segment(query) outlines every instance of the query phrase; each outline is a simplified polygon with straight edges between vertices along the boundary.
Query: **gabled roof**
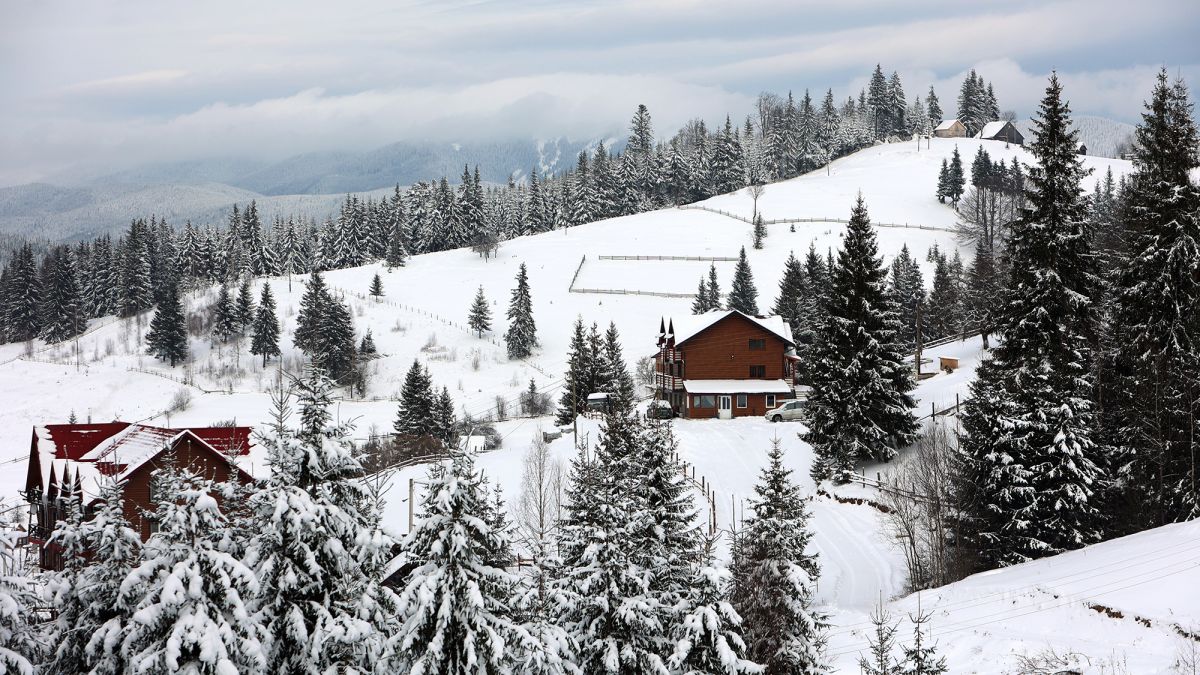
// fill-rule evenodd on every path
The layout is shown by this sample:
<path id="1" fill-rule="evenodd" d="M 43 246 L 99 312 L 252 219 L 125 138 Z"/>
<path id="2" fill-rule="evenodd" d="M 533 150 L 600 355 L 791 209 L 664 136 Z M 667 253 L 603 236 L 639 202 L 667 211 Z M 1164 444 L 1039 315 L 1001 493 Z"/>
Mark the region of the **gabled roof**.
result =
<path id="1" fill-rule="evenodd" d="M 935 131 L 944 130 L 948 130 L 956 124 L 960 124 L 958 119 L 948 119 L 942 121 L 935 127 Z"/>
<path id="2" fill-rule="evenodd" d="M 689 315 L 672 320 L 675 345 L 678 346 L 698 335 L 722 320 L 732 315 L 736 315 L 757 325 L 779 338 L 790 345 L 795 345 L 789 325 L 780 316 L 771 316 L 760 318 L 748 315 L 736 310 L 714 310 L 700 315 Z"/>
<path id="3" fill-rule="evenodd" d="M 994 137 L 1010 124 L 1008 121 L 994 121 L 986 123 L 984 126 L 976 137 L 982 139 L 986 139 Z"/>
<path id="4" fill-rule="evenodd" d="M 684 390 L 690 394 L 792 394 L 793 387 L 782 379 L 770 380 L 752 380 L 735 379 L 731 380 L 684 380 Z"/>

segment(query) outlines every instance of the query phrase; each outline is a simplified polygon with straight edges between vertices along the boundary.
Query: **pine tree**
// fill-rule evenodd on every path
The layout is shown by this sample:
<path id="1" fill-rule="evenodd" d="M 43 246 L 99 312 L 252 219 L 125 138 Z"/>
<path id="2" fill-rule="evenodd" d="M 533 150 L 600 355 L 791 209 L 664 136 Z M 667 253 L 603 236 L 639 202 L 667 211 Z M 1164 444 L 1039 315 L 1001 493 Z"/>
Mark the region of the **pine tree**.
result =
<path id="1" fill-rule="evenodd" d="M 37 625 L 38 619 L 33 610 L 38 602 L 38 593 L 32 578 L 14 574 L 0 576 L 0 670 L 26 675 L 31 675 L 35 672 L 34 665 L 40 659 L 43 646 Z M 15 532 L 8 529 L 3 536 L 8 540 L 3 542 L 6 550 L 16 549 Z"/>
<path id="2" fill-rule="evenodd" d="M 860 656 L 859 665 L 861 672 L 867 675 L 899 675 L 901 667 L 892 654 L 896 646 L 896 634 L 898 630 L 898 623 L 892 623 L 892 616 L 880 603 L 870 615 L 870 620 L 874 628 L 869 640 L 870 656 Z"/>
<path id="3" fill-rule="evenodd" d="M 239 333 L 244 333 L 246 329 L 252 325 L 255 315 L 255 309 L 250 279 L 246 277 L 240 286 L 236 303 L 235 310 L 236 319 Z"/>
<path id="4" fill-rule="evenodd" d="M 616 396 L 611 402 L 615 405 L 631 405 L 636 398 L 634 381 L 630 375 L 624 358 L 619 336 L 615 323 L 611 322 L 605 333 L 603 351 L 603 366 L 601 376 L 602 390 Z"/>
<path id="5" fill-rule="evenodd" d="M 296 347 L 306 352 L 311 352 L 315 347 L 321 321 L 330 299 L 324 280 L 318 271 L 313 271 L 301 300 L 294 333 L 293 342 Z"/>
<path id="6" fill-rule="evenodd" d="M 146 338 L 149 353 L 161 360 L 168 361 L 172 368 L 179 362 L 185 361 L 188 357 L 188 337 L 186 321 L 177 289 L 173 282 L 163 296 L 152 320 Z"/>
<path id="7" fill-rule="evenodd" d="M 237 308 L 230 294 L 228 285 L 222 283 L 218 292 L 218 297 L 213 309 L 212 328 L 213 336 L 219 341 L 225 342 L 238 332 L 238 323 Z"/>
<path id="8" fill-rule="evenodd" d="M 703 276 L 700 277 L 697 292 L 691 308 L 692 314 L 701 314 L 707 312 L 709 306 L 708 289 Z"/>
<path id="9" fill-rule="evenodd" d="M 756 215 L 753 225 L 753 247 L 760 251 L 763 247 L 763 241 L 767 235 L 767 229 L 762 215 L 761 213 Z"/>
<path id="10" fill-rule="evenodd" d="M 401 629 L 389 642 L 396 656 L 390 671 L 451 675 L 461 673 L 484 675 L 510 672 L 517 648 L 530 639 L 510 615 L 516 602 L 512 590 L 514 580 L 503 570 L 487 564 L 487 553 L 500 548 L 503 535 L 493 530 L 483 516 L 487 496 L 481 488 L 481 481 L 470 452 L 455 452 L 449 466 L 441 465 L 430 471 L 420 522 L 404 540 L 401 548 L 405 557 L 418 565 L 407 577 L 400 595 Z"/>
<path id="11" fill-rule="evenodd" d="M 457 421 L 455 416 L 453 402 L 447 387 L 443 386 L 443 390 L 434 403 L 433 418 L 434 436 L 448 447 L 453 447 L 457 445 L 458 436 Z"/>
<path id="12" fill-rule="evenodd" d="M 279 333 L 280 329 L 276 315 L 276 305 L 269 283 L 264 283 L 261 296 L 253 323 L 252 337 L 250 349 L 251 354 L 262 356 L 264 368 L 270 357 L 280 356 L 281 352 L 279 345 Z"/>
<path id="13" fill-rule="evenodd" d="M 741 675 L 761 672 L 760 667 L 745 658 L 746 646 L 740 633 L 741 618 L 725 598 L 730 576 L 728 570 L 704 565 L 700 570 L 683 605 L 685 609 L 673 630 L 675 648 L 669 659 L 669 665 L 675 672 L 692 673 L 711 673 L 717 675 Z"/>
<path id="14" fill-rule="evenodd" d="M 393 427 L 397 434 L 412 436 L 423 436 L 433 434 L 435 430 L 434 421 L 435 402 L 430 379 L 428 373 L 415 359 L 407 374 L 401 389 L 401 399 L 396 420 Z"/>
<path id="15" fill-rule="evenodd" d="M 936 650 L 936 643 L 928 644 L 925 626 L 931 620 L 931 613 L 922 613 L 918 604 L 918 611 L 916 615 L 909 615 L 910 620 L 913 624 L 914 642 L 903 647 L 904 658 L 899 671 L 901 675 L 942 675 L 949 671 L 944 657 L 938 657 Z"/>
<path id="16" fill-rule="evenodd" d="M 384 290 L 382 281 L 378 273 L 375 273 L 370 284 L 369 293 L 377 302 L 384 296 Z"/>
<path id="17" fill-rule="evenodd" d="M 357 373 L 357 352 L 352 313 L 346 303 L 336 298 L 328 298 L 320 322 L 314 345 L 310 351 L 314 365 L 325 372 L 332 379 L 341 385 L 354 384 Z"/>
<path id="18" fill-rule="evenodd" d="M 934 90 L 933 85 L 930 86 L 926 102 L 928 113 L 928 117 L 931 128 L 940 124 L 943 118 L 943 112 L 938 98 Z"/>
<path id="19" fill-rule="evenodd" d="M 736 310 L 751 316 L 758 316 L 757 297 L 757 290 L 754 284 L 752 272 L 748 263 L 744 246 L 742 247 L 735 268 L 734 275 L 727 301 L 727 309 Z"/>
<path id="20" fill-rule="evenodd" d="M 537 346 L 536 327 L 532 314 L 532 306 L 526 266 L 523 262 L 519 268 L 507 315 L 510 323 L 505 339 L 509 358 L 514 360 L 528 358 Z"/>
<path id="21" fill-rule="evenodd" d="M 962 196 L 965 188 L 965 176 L 960 154 L 956 145 L 953 151 L 947 176 L 947 185 L 946 196 L 950 199 L 952 204 L 956 205 Z"/>
<path id="22" fill-rule="evenodd" d="M 914 385 L 911 369 L 904 363 L 900 347 L 896 300 L 886 289 L 886 272 L 879 257 L 875 232 L 871 227 L 865 204 L 860 195 L 853 210 L 838 258 L 831 274 L 832 281 L 814 351 L 816 360 L 813 388 L 809 398 L 809 429 L 803 438 L 812 445 L 817 458 L 811 471 L 815 480 L 839 476 L 852 469 L 854 460 L 887 461 L 915 438 L 916 423 L 911 411 L 915 404 L 909 393 Z"/>
<path id="23" fill-rule="evenodd" d="M 84 570 L 85 577 L 79 588 L 88 601 L 89 612 L 78 619 L 81 631 L 91 633 L 85 644 L 88 663 L 96 675 L 121 675 L 126 672 L 126 660 L 121 650 L 122 637 L 126 627 L 131 621 L 134 608 L 122 599 L 121 586 L 141 558 L 142 542 L 140 535 L 132 529 L 125 516 L 124 483 L 112 479 L 101 483 L 99 498 L 100 506 L 90 520 L 84 522 L 85 538 L 95 561 Z"/>
<path id="24" fill-rule="evenodd" d="M 59 552 L 62 569 L 52 574 L 48 586 L 55 617 L 48 631 L 49 643 L 54 646 L 45 663 L 41 665 L 43 672 L 66 673 L 88 672 L 90 665 L 86 652 L 87 641 L 98 627 L 92 619 L 92 603 L 85 575 L 87 569 L 89 549 L 88 533 L 83 524 L 82 494 L 69 491 L 63 501 L 64 508 L 49 541 Z M 72 483 L 68 474 L 64 481 L 65 490 L 70 490 Z"/>
<path id="25" fill-rule="evenodd" d="M 1102 477 L 1094 459 L 1100 455 L 1094 439 L 1090 335 L 1093 329 L 1092 278 L 1084 196 L 1079 182 L 1086 173 L 1075 151 L 1078 144 L 1056 74 L 1052 76 L 1034 123 L 1034 139 L 1028 147 L 1040 163 L 1030 170 L 1027 200 L 1030 207 L 1014 225 L 1008 253 L 1011 267 L 1009 282 L 1002 296 L 998 320 L 1002 343 L 994 350 L 992 359 L 981 366 L 963 417 L 965 436 L 960 445 L 969 473 L 970 504 L 968 514 L 981 560 L 985 566 L 1013 564 L 1080 547 L 1098 540 L 1101 529 L 1094 497 Z"/>
<path id="26" fill-rule="evenodd" d="M 52 249 L 44 261 L 44 279 L 42 284 L 43 292 L 41 299 L 42 326 L 41 335 L 48 342 L 59 342 L 73 337 L 82 331 L 83 323 L 80 302 L 80 291 L 72 252 L 68 247 L 63 246 Z"/>
<path id="27" fill-rule="evenodd" d="M 567 359 L 567 371 L 563 382 L 562 393 L 555 424 L 562 426 L 572 423 L 578 415 L 586 412 L 586 403 L 588 395 L 592 393 L 591 388 L 590 377 L 593 367 L 591 352 L 587 344 L 582 317 L 578 315 L 574 326 Z"/>
<path id="28" fill-rule="evenodd" d="M 769 455 L 769 463 L 761 472 L 751 504 L 753 514 L 739 531 L 733 545 L 733 584 L 730 594 L 731 603 L 743 620 L 743 635 L 748 646 L 748 657 L 766 668 L 767 673 L 818 673 L 824 671 L 823 652 L 826 618 L 811 607 L 819 570 L 816 556 L 804 553 L 812 535 L 807 529 L 809 516 L 804 500 L 783 464 L 783 453 L 779 440 L 774 440 Z"/>
<path id="29" fill-rule="evenodd" d="M 468 325 L 470 329 L 476 332 L 478 337 L 482 338 L 482 332 L 491 331 L 491 314 L 489 306 L 484 294 L 482 285 L 480 285 L 469 312 L 468 319 Z"/>
<path id="30" fill-rule="evenodd" d="M 802 314 L 804 305 L 809 296 L 808 282 L 805 278 L 802 263 L 794 256 L 794 252 L 789 252 L 789 258 L 785 262 L 784 271 L 779 284 L 779 294 L 772 309 L 774 314 L 784 319 L 791 329 L 794 337 L 799 334 L 802 319 L 807 320 L 811 318 Z"/>
<path id="31" fill-rule="evenodd" d="M 951 187 L 951 176 L 948 161 L 943 158 L 937 181 L 936 197 L 940 203 L 945 203 L 946 198 L 950 197 Z"/>
<path id="32" fill-rule="evenodd" d="M 153 517 L 159 528 L 143 549 L 143 562 L 132 571 L 122 586 L 122 604 L 137 607 L 122 644 L 132 672 L 194 672 L 199 673 L 262 672 L 265 666 L 256 624 L 244 604 L 258 589 L 254 572 L 218 545 L 226 535 L 227 522 L 211 492 L 212 484 L 194 478 L 181 470 L 169 465 L 156 476 L 165 498 L 157 504 Z"/>
<path id="33" fill-rule="evenodd" d="M 925 301 L 924 278 L 919 266 L 910 253 L 905 243 L 900 252 L 892 261 L 891 268 L 890 289 L 897 304 L 898 318 L 900 323 L 898 341 L 907 347 L 914 346 L 916 342 L 918 309 Z M 924 340 L 930 337 L 924 330 L 928 323 L 926 310 L 922 317 L 922 331 Z"/>
<path id="34" fill-rule="evenodd" d="M 362 543 L 377 534 L 366 491 L 359 479 L 363 469 L 347 436 L 350 428 L 329 426 L 332 416 L 328 409 L 333 384 L 321 370 L 311 367 L 304 378 L 273 391 L 272 421 L 261 438 L 270 458 L 271 478 L 250 500 L 262 528 L 251 541 L 245 558 L 260 583 L 251 608 L 264 635 L 266 672 L 293 674 L 366 671 L 380 658 L 384 636 L 379 630 L 387 618 L 364 612 L 364 599 L 378 598 L 377 582 L 369 576 Z M 289 427 L 293 394 L 300 400 L 300 424 L 296 430 Z"/>
<path id="35" fill-rule="evenodd" d="M 372 331 L 369 328 L 364 335 L 358 350 L 360 355 L 365 356 L 377 355 L 377 348 L 373 339 Z"/>

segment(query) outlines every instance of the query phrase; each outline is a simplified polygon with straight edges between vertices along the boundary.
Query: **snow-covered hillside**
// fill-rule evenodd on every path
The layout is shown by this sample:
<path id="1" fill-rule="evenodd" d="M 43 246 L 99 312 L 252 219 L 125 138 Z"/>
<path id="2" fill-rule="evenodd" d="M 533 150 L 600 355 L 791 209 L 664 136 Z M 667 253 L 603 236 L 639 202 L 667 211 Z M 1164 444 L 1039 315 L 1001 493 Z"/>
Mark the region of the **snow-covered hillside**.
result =
<path id="1" fill-rule="evenodd" d="M 746 245 L 764 312 L 771 306 L 788 252 L 837 250 L 843 224 L 823 222 L 772 225 L 763 250 L 750 249 L 750 226 L 740 220 L 700 209 L 667 209 L 504 242 L 497 257 L 486 261 L 465 249 L 420 256 L 393 272 L 376 265 L 327 273 L 327 283 L 349 299 L 358 336 L 370 329 L 382 356 L 369 367 L 368 400 L 339 400 L 336 415 L 357 421 L 357 437 L 391 429 L 401 382 L 414 357 L 428 364 L 436 386 L 447 386 L 461 413 L 479 417 L 492 414 L 499 396 L 511 410 L 530 380 L 557 399 L 573 320 L 618 325 L 629 364 L 653 352 L 660 317 L 690 313 L 691 294 L 710 263 L 702 260 L 627 260 L 628 256 L 733 257 Z M 146 421 L 153 424 L 199 425 L 234 419 L 245 425 L 266 421 L 272 371 L 245 351 L 192 339 L 193 364 L 173 370 L 143 354 L 147 316 L 142 321 L 103 319 L 75 343 L 50 346 L 0 345 L 0 383 L 10 394 L 0 412 L 0 493 L 11 505 L 23 483 L 31 426 L 65 421 L 72 410 L 80 419 Z M 1160 582 L 1137 587 L 1146 593 L 1104 598 L 1156 622 L 1149 628 L 1096 613 L 1085 605 L 1096 585 L 1057 586 L 1061 570 L 1083 577 L 1093 561 L 1120 575 L 1119 561 L 1199 533 L 1184 527 L 1106 544 L 1098 558 L 1084 551 L 1037 564 L 972 578 L 923 597 L 927 607 L 955 601 L 965 610 L 937 614 L 933 627 L 952 659 L 953 672 L 1006 672 L 1012 651 L 1035 650 L 1047 639 L 1100 658 L 1117 646 L 1133 657 L 1142 646 L 1165 650 L 1172 640 L 1170 612 L 1184 609 L 1165 589 L 1185 582 L 1200 588 L 1200 569 L 1182 569 Z M 814 544 L 823 566 L 818 597 L 835 623 L 830 649 L 848 670 L 861 641 L 860 624 L 875 601 L 905 592 L 904 561 L 885 538 L 875 509 L 816 495 L 808 474 L 812 451 L 797 437 L 798 425 L 745 420 L 676 421 L 681 456 L 713 493 L 717 527 L 735 526 L 774 437 L 780 438 L 796 480 L 813 499 Z M 758 206 L 767 218 L 846 218 L 856 195 L 862 192 L 874 221 L 932 228 L 879 227 L 880 249 L 887 260 L 906 244 L 931 275 L 923 254 L 932 245 L 970 257 L 970 248 L 954 240 L 954 212 L 933 197 L 938 168 L 956 145 L 967 162 L 982 142 L 962 139 L 934 139 L 929 148 L 911 143 L 876 146 L 837 161 L 828 169 L 768 187 Z M 529 362 L 509 362 L 500 339 L 512 281 L 520 264 L 527 264 L 541 348 Z M 535 434 L 552 426 L 551 418 L 509 420 L 498 425 L 504 446 L 480 458 L 480 466 L 513 503 L 520 490 L 521 459 Z M 944 407 L 966 391 L 981 349 L 977 340 L 938 347 L 926 356 L 959 356 L 960 370 L 923 381 L 918 389 L 919 412 Z M 299 357 L 290 340 L 304 283 L 300 277 L 268 279 L 278 300 L 285 360 Z M 409 481 L 422 479 L 420 466 L 394 475 L 388 496 L 387 526 L 399 535 L 407 531 Z M 480 339 L 465 329 L 467 309 L 480 285 L 492 305 L 495 332 Z M 743 193 L 714 197 L 701 206 L 750 216 L 751 199 Z M 1131 170 L 1128 162 L 1087 157 L 1095 176 L 1111 166 L 1117 175 Z M 1021 149 L 982 141 L 994 159 L 1029 158 Z M 378 302 L 365 295 L 375 273 L 381 275 L 386 295 Z M 569 435 L 551 445 L 564 462 L 575 450 Z M 1017 608 L 1038 609 L 1041 628 L 1018 620 Z M 213 301 L 211 289 L 185 298 L 193 310 Z M 728 290 L 733 263 L 717 262 L 722 290 Z M 597 424 L 583 421 L 580 437 L 595 443 Z M 571 292 L 575 289 L 639 291 L 658 295 Z M 839 488 L 838 493 L 871 497 L 869 488 Z M 1007 624 L 974 624 L 1001 611 Z M 183 391 L 190 404 L 167 414 Z M 1006 625 L 1005 640 L 989 639 L 990 631 Z M 905 611 L 916 599 L 897 601 Z"/>

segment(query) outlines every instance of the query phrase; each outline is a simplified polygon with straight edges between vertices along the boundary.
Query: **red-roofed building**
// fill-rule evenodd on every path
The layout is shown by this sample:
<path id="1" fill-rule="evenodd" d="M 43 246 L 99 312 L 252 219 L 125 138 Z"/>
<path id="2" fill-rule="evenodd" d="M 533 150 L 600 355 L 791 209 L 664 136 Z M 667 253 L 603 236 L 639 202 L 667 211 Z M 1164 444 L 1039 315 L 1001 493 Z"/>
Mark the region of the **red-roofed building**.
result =
<path id="1" fill-rule="evenodd" d="M 125 516 L 145 541 L 151 535 L 151 521 L 145 515 L 155 508 L 150 496 L 152 478 L 161 467 L 165 454 L 172 454 L 175 462 L 202 477 L 218 481 L 228 481 L 234 472 L 246 483 L 265 472 L 267 466 L 253 442 L 250 427 L 233 426 L 173 429 L 121 422 L 99 424 L 54 424 L 33 428 L 24 496 L 30 505 L 29 541 L 40 548 L 39 563 L 45 569 L 58 569 L 62 564 L 56 547 L 48 543 L 49 535 L 64 514 L 67 501 L 77 495 L 87 515 L 94 511 L 103 480 L 118 480 L 123 482 Z"/>

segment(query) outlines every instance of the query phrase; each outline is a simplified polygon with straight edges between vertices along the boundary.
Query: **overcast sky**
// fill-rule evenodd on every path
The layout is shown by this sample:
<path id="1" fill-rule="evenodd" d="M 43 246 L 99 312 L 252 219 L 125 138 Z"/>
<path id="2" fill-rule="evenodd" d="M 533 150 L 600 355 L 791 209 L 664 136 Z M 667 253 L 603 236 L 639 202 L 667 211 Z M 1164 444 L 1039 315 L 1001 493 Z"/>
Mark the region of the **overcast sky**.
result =
<path id="1" fill-rule="evenodd" d="M 446 140 L 565 136 L 580 139 L 623 129 L 636 104 L 646 102 L 662 136 L 691 116 L 746 115 L 757 92 L 833 88 L 840 99 L 860 88 L 876 62 L 899 72 L 910 99 L 933 85 L 949 113 L 963 73 L 972 66 L 994 83 L 1002 108 L 1031 113 L 1052 67 L 1059 71 L 1075 111 L 1134 122 L 1160 64 L 1200 87 L 1200 3 L 1193 0 L 923 1 L 899 3 L 881 0 L 574 1 L 432 0 L 425 2 L 318 2 L 85 0 L 45 2 L 0 0 L 0 186 L 38 180 L 77 165 L 125 166 L 137 163 L 236 155 L 270 160 L 308 151 L 372 148 L 405 138 Z"/>

